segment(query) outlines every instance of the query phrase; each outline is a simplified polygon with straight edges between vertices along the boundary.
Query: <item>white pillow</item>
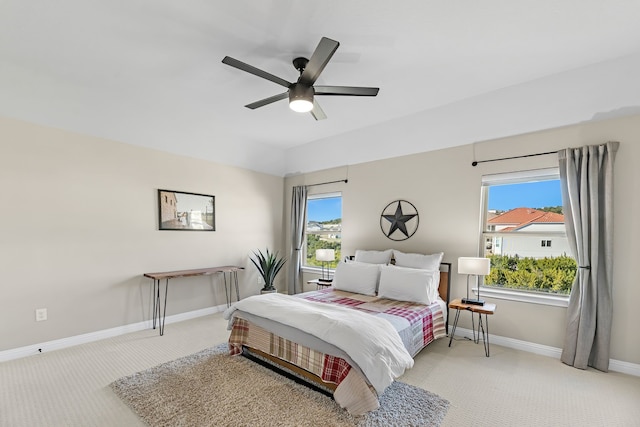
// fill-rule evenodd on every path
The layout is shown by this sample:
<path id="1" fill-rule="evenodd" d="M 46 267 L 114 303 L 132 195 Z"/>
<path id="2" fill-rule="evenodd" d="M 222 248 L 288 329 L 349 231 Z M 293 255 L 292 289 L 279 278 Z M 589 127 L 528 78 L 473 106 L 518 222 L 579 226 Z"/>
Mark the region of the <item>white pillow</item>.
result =
<path id="1" fill-rule="evenodd" d="M 426 270 L 405 268 L 390 266 L 381 266 L 380 281 L 378 293 L 378 297 L 396 300 L 415 302 L 420 304 L 429 305 L 437 300 L 437 285 L 434 285 L 434 273 L 440 273 Z"/>
<path id="2" fill-rule="evenodd" d="M 443 256 L 443 252 L 437 253 L 430 255 L 426 255 L 414 253 L 405 253 L 395 250 L 393 252 L 395 260 L 395 265 L 401 267 L 415 268 L 435 271 L 439 270 Z"/>
<path id="3" fill-rule="evenodd" d="M 340 262 L 336 267 L 332 283 L 334 289 L 357 293 L 367 295 L 375 295 L 380 272 L 380 266 L 376 264 L 353 262 L 348 263 Z"/>
<path id="4" fill-rule="evenodd" d="M 375 264 L 389 264 L 393 253 L 394 252 L 390 249 L 383 251 L 369 250 L 371 251 L 361 250 L 356 250 L 355 255 L 355 261 L 358 262 L 368 263 Z"/>
<path id="5" fill-rule="evenodd" d="M 428 285 L 427 293 L 429 293 L 429 297 L 432 303 L 437 300 L 440 296 L 439 292 L 440 278 L 440 270 L 433 271 L 429 270 L 424 270 L 432 275 L 432 281 Z"/>

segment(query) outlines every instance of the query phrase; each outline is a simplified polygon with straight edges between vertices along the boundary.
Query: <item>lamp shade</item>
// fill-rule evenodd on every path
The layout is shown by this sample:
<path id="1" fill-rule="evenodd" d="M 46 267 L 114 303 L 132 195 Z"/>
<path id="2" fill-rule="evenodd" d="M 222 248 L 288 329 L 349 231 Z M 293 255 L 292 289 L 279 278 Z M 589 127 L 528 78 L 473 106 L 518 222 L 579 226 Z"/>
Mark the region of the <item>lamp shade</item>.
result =
<path id="1" fill-rule="evenodd" d="M 335 260 L 335 250 L 333 249 L 317 249 L 315 254 L 316 258 L 317 261 L 330 262 Z"/>
<path id="2" fill-rule="evenodd" d="M 490 259 L 486 258 L 472 257 L 458 257 L 458 273 L 463 274 L 483 276 L 489 275 L 490 271 Z"/>

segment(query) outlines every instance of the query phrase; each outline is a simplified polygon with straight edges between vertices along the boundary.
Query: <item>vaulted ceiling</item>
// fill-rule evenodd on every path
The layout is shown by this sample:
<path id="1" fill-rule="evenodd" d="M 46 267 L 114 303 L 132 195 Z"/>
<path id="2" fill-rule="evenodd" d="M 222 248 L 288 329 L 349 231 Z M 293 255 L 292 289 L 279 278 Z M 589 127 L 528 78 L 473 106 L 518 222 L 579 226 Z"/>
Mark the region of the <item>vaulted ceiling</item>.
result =
<path id="1" fill-rule="evenodd" d="M 466 109 L 483 107 L 503 98 L 502 112 L 523 104 L 527 115 L 538 119 L 500 127 L 506 117 L 483 118 L 485 124 L 495 119 L 495 126 L 477 137 L 496 137 L 594 119 L 604 112 L 634 113 L 640 104 L 638 77 L 640 66 L 640 2 L 619 0 L 458 1 L 426 0 L 397 1 L 327 0 L 314 2 L 286 0 L 254 1 L 28 0 L 4 0 L 0 12 L 0 115 L 127 143 L 216 161 L 279 175 L 312 169 L 298 161 L 334 140 L 345 148 L 363 131 L 402 124 L 408 117 L 428 117 L 424 122 L 453 126 Z M 226 54 L 293 82 L 298 74 L 290 62 L 297 56 L 309 57 L 323 35 L 341 42 L 340 46 L 320 77 L 317 84 L 381 87 L 378 97 L 318 97 L 328 119 L 316 122 L 310 115 L 292 112 L 284 100 L 253 111 L 243 105 L 282 92 L 283 87 L 220 63 Z M 573 95 L 562 90 L 575 83 L 576 100 L 546 118 L 543 105 L 557 105 Z M 438 140 L 445 145 L 472 143 L 471 136 Z M 346 162 L 336 154 L 318 164 L 325 168 Z M 442 146 L 405 147 L 405 152 L 442 148 Z M 348 162 L 369 160 L 352 152 Z M 398 154 L 397 150 L 376 154 L 380 157 Z"/>

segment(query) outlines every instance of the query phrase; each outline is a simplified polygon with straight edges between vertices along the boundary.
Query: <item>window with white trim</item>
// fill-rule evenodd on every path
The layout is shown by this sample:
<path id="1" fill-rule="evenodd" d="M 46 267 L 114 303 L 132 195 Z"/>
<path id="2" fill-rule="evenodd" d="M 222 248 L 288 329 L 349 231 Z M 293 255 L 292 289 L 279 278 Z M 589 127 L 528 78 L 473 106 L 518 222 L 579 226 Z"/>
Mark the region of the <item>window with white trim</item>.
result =
<path id="1" fill-rule="evenodd" d="M 332 193 L 317 194 L 307 196 L 307 220 L 305 232 L 305 241 L 303 259 L 304 266 L 309 267 L 318 267 L 322 266 L 323 262 L 316 260 L 316 249 L 334 249 L 335 253 L 335 261 L 327 263 L 326 266 L 334 269 L 341 258 L 342 211 L 342 196 L 341 192 L 334 192 Z"/>
<path id="2" fill-rule="evenodd" d="M 569 295 L 575 276 L 577 265 L 570 252 L 565 228 L 558 168 L 535 170 L 482 176 L 482 222 L 481 245 L 485 256 L 491 259 L 491 273 L 483 279 L 486 290 L 501 289 L 510 291 L 531 292 L 546 294 Z"/>

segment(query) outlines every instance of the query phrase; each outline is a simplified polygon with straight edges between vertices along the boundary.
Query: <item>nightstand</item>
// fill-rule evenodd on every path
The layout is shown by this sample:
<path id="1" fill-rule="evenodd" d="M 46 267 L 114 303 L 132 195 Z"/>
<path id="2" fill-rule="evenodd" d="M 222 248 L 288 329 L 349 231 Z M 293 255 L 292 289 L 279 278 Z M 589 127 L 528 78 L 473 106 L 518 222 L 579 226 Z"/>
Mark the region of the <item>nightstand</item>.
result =
<path id="1" fill-rule="evenodd" d="M 322 281 L 319 279 L 312 279 L 314 280 L 309 280 L 308 279 L 307 284 L 315 284 L 317 290 L 326 288 L 331 286 L 332 284 L 332 282 L 328 282 Z"/>
<path id="2" fill-rule="evenodd" d="M 449 308 L 456 309 L 456 315 L 450 337 L 449 347 L 450 347 L 458 322 L 461 310 L 470 311 L 472 316 L 472 325 L 474 342 L 478 343 L 480 337 L 480 333 L 482 330 L 482 335 L 486 358 L 489 357 L 490 353 L 489 342 L 489 334 L 488 315 L 494 315 L 496 308 L 496 304 L 488 303 L 482 305 L 464 304 L 461 299 L 455 299 L 449 303 Z M 475 330 L 475 326 L 473 318 L 475 313 L 478 313 L 479 318 L 478 331 L 478 336 L 476 339 Z M 485 314 L 484 326 L 483 323 L 482 314 Z M 485 325 L 486 327 L 486 334 L 485 331 Z"/>

